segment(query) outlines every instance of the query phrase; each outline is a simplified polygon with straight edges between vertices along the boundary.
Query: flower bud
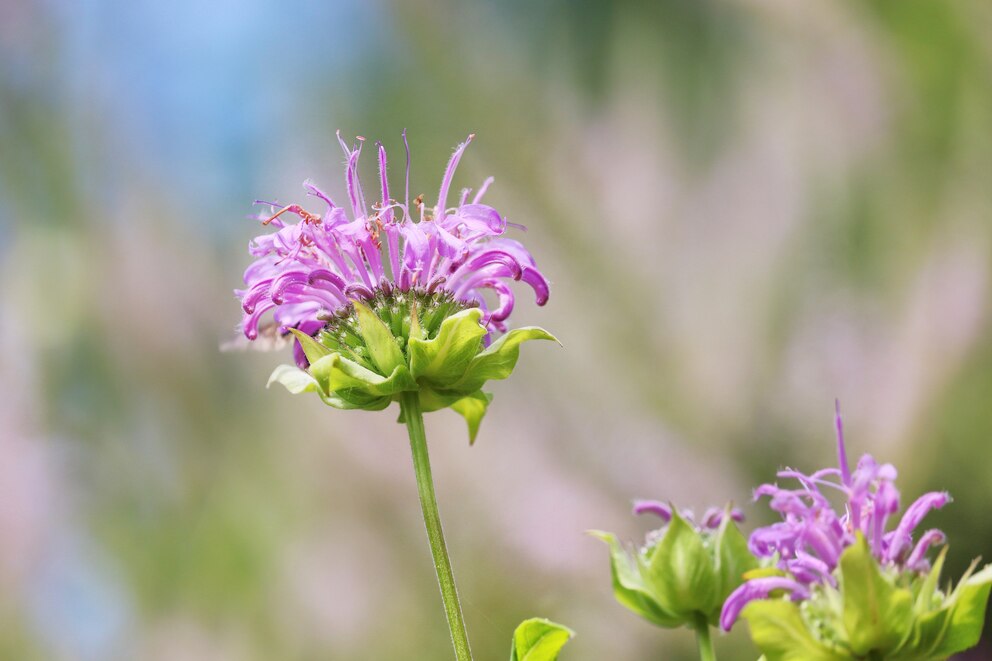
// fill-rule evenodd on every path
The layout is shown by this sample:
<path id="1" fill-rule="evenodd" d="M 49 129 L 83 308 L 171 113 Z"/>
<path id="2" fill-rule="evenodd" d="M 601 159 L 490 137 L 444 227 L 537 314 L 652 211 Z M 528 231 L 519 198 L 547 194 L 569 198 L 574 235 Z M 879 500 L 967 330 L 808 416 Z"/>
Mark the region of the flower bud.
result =
<path id="1" fill-rule="evenodd" d="M 740 517 L 734 509 L 714 510 L 704 515 L 701 525 L 694 525 L 690 514 L 658 504 L 639 503 L 635 511 L 657 513 L 671 518 L 663 528 L 649 535 L 647 544 L 639 549 L 627 550 L 613 534 L 595 531 L 590 534 L 609 544 L 615 598 L 624 606 L 656 625 L 667 628 L 686 626 L 696 628 L 702 623 L 716 626 L 724 600 L 743 582 L 745 573 L 757 567 L 757 561 L 748 550 L 746 541 L 734 522 Z"/>

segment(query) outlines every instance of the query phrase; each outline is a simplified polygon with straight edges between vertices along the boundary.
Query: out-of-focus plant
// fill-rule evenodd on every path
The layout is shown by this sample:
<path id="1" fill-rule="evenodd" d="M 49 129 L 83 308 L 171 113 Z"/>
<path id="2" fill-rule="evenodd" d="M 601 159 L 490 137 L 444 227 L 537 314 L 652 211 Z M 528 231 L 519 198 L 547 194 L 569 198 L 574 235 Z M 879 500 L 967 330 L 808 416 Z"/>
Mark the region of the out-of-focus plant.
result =
<path id="1" fill-rule="evenodd" d="M 931 528 L 914 541 L 912 534 L 927 513 L 950 502 L 945 492 L 928 492 L 912 503 L 892 530 L 887 530 L 889 521 L 899 510 L 899 493 L 895 487 L 896 470 L 891 464 L 879 464 L 869 453 L 863 456 L 853 472 L 849 470 L 839 412 L 836 418 L 839 468 L 825 468 L 807 476 L 791 469 L 778 472 L 779 477 L 798 480 L 799 488 L 787 489 L 768 483 L 756 489 L 756 497 L 769 496 L 771 508 L 783 515 L 783 521 L 753 532 L 749 548 L 768 565 L 757 571 L 726 600 L 720 622 L 728 631 L 740 615 L 748 622 L 752 638 L 768 661 L 939 660 L 974 646 L 980 638 L 992 579 L 992 564 L 973 574 L 977 559 L 954 588 L 940 589 L 938 584 L 948 547 L 944 547 L 932 567 L 926 556 L 931 547 L 946 542 L 944 532 Z M 839 512 L 830 501 L 832 494 L 843 498 Z"/>
<path id="2" fill-rule="evenodd" d="M 527 249 L 517 241 L 502 236 L 508 224 L 495 209 L 480 202 L 493 179 L 487 179 L 470 201 L 470 189 L 462 190 L 456 206 L 448 207 L 449 190 L 459 162 L 473 135 L 455 150 L 444 174 L 435 205 L 427 206 L 421 196 L 409 200 L 409 149 L 403 202 L 390 198 L 386 150 L 378 144 L 379 202 L 368 203 L 357 173 L 364 138 L 352 147 L 340 140 L 346 159 L 347 206 L 338 206 L 326 193 L 307 181 L 304 187 L 327 207 L 322 214 L 311 213 L 298 204 L 285 205 L 258 219 L 277 231 L 255 238 L 249 249 L 255 260 L 244 273 L 246 289 L 236 291 L 244 311 L 242 329 L 248 340 L 293 341 L 296 366 L 277 367 L 268 383 L 281 382 L 292 393 L 315 392 L 329 406 L 342 409 L 382 410 L 394 402 L 400 404 L 400 419 L 408 428 L 420 500 L 455 652 L 459 661 L 472 659 L 469 643 L 440 522 L 424 430 L 423 413 L 449 407 L 465 417 L 472 442 L 492 396 L 481 390 L 488 380 L 508 378 L 516 363 L 522 341 L 555 338 L 537 327 L 508 330 L 506 323 L 516 300 L 508 282 L 520 279 L 533 289 L 541 306 L 548 300 L 549 286 Z M 526 625 L 514 640 L 519 659 L 554 659 L 564 641 L 531 639 L 535 624 Z M 272 321 L 264 324 L 261 318 L 271 311 Z M 284 221 L 294 215 L 300 222 Z"/>
<path id="3" fill-rule="evenodd" d="M 748 550 L 747 542 L 735 524 L 743 520 L 741 512 L 728 506 L 724 509 L 710 508 L 697 524 L 690 510 L 679 512 L 675 507 L 656 501 L 638 501 L 634 507 L 635 514 L 650 513 L 658 516 L 665 522 L 663 527 L 648 534 L 645 544 L 639 548 L 627 550 L 614 534 L 597 531 L 590 533 L 609 544 L 614 595 L 619 603 L 657 626 L 668 628 L 688 627 L 696 632 L 701 659 L 715 659 L 709 627 L 718 625 L 721 608 L 726 598 L 742 583 L 745 573 L 757 567 L 757 561 Z"/>

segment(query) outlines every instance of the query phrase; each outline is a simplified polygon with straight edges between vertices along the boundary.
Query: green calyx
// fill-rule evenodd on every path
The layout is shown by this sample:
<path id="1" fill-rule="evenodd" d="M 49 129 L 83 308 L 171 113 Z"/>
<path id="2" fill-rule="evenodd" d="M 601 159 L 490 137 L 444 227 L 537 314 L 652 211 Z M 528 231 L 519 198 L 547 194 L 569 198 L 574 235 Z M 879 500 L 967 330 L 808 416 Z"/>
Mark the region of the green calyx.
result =
<path id="1" fill-rule="evenodd" d="M 653 543 L 639 550 L 625 548 L 614 534 L 597 531 L 589 533 L 609 545 L 614 596 L 619 603 L 657 626 L 668 628 L 686 627 L 697 629 L 702 621 L 716 627 L 724 600 L 743 582 L 745 573 L 757 568 L 757 561 L 749 551 L 744 537 L 727 513 L 717 530 L 700 530 L 684 519 L 673 507 L 672 519 Z"/>
<path id="2" fill-rule="evenodd" d="M 992 565 L 975 574 L 973 565 L 953 590 L 941 591 L 937 586 L 947 549 L 943 550 L 929 573 L 903 572 L 879 565 L 863 536 L 859 533 L 857 542 L 845 550 L 836 573 L 838 587 L 821 586 L 814 589 L 809 599 L 797 605 L 786 596 L 750 602 L 741 613 L 748 623 L 752 639 L 768 661 L 850 661 L 855 660 L 938 661 L 974 646 L 979 640 L 992 581 Z"/>
<path id="3" fill-rule="evenodd" d="M 481 324 L 482 310 L 459 303 L 446 291 L 433 292 L 388 290 L 379 289 L 371 301 L 356 301 L 327 320 L 327 325 L 314 337 L 291 328 L 311 364 L 307 371 L 288 365 L 278 366 L 268 383 L 281 382 L 291 393 L 316 392 L 327 405 L 341 409 L 383 410 L 405 392 L 418 391 L 422 410 L 428 412 L 450 407 L 465 418 L 473 443 L 492 396 L 481 389 L 488 380 L 505 379 L 511 374 L 519 356 L 519 344 L 532 339 L 557 340 L 548 332 L 536 327 L 514 329 L 498 338 L 487 348 L 482 345 L 487 329 Z"/>

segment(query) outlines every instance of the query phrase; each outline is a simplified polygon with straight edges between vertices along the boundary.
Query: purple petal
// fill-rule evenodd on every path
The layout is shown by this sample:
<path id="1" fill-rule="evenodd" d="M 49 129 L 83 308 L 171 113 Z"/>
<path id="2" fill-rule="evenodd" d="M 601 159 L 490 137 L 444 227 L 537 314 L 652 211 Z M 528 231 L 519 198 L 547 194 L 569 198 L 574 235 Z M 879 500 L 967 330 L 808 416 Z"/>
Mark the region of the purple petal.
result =
<path id="1" fill-rule="evenodd" d="M 475 134 L 470 134 L 465 141 L 458 146 L 452 156 L 446 168 L 442 181 L 438 197 L 437 206 L 437 220 L 443 220 L 445 216 L 448 191 L 452 182 L 454 174 L 464 151 L 474 138 Z"/>
<path id="2" fill-rule="evenodd" d="M 929 564 L 924 557 L 931 546 L 942 544 L 946 541 L 946 536 L 941 530 L 935 529 L 930 529 L 923 534 L 911 553 L 905 564 L 908 568 L 920 571 L 924 571 L 929 568 Z"/>
<path id="3" fill-rule="evenodd" d="M 904 548 L 904 544 L 908 544 L 913 531 L 930 511 L 941 508 L 951 500 L 948 492 L 929 492 L 916 500 L 906 510 L 894 533 L 893 543 L 888 551 L 888 555 L 893 558 L 897 558 Z"/>
<path id="4" fill-rule="evenodd" d="M 635 500 L 633 507 L 633 514 L 638 515 L 649 513 L 657 516 L 667 523 L 671 521 L 672 517 L 672 510 L 670 506 L 659 501 L 653 500 Z"/>
<path id="5" fill-rule="evenodd" d="M 808 597 L 808 591 L 799 583 L 787 577 L 765 577 L 753 579 L 742 584 L 728 597 L 723 606 L 720 617 L 720 625 L 725 631 L 729 631 L 738 618 L 740 613 L 747 604 L 754 600 L 768 598 L 771 592 L 778 590 L 784 590 L 792 593 L 794 599 L 803 599 Z"/>

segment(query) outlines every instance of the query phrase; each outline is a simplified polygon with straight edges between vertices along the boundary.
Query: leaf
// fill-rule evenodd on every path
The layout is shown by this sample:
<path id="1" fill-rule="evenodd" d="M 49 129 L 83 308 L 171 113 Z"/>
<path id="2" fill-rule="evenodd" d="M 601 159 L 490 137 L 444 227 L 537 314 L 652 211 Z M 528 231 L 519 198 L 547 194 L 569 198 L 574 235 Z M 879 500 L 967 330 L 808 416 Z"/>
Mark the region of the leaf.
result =
<path id="1" fill-rule="evenodd" d="M 426 413 L 440 410 L 448 407 L 457 401 L 465 397 L 466 393 L 437 390 L 428 387 L 422 386 L 419 392 L 422 412 Z"/>
<path id="2" fill-rule="evenodd" d="M 933 652 L 943 638 L 949 621 L 950 609 L 946 604 L 933 611 L 933 604 L 940 576 L 949 547 L 945 546 L 941 551 L 929 572 L 918 585 L 914 582 L 913 586 L 916 591 L 914 607 L 915 618 L 911 633 L 892 657 L 893 661 L 918 661 L 930 659 Z M 944 597 L 937 597 L 943 602 Z"/>
<path id="3" fill-rule="evenodd" d="M 477 392 L 462 398 L 449 405 L 453 410 L 461 415 L 466 421 L 468 426 L 470 445 L 474 444 L 482 419 L 485 414 L 492 397 L 491 395 L 478 390 Z"/>
<path id="4" fill-rule="evenodd" d="M 610 550 L 611 572 L 615 600 L 629 610 L 658 626 L 666 628 L 675 628 L 683 625 L 683 619 L 664 610 L 650 593 L 640 574 L 639 567 L 614 534 L 594 530 L 587 533 L 606 543 Z"/>
<path id="5" fill-rule="evenodd" d="M 335 353 L 333 353 L 311 364 L 309 372 L 327 393 L 333 393 L 337 391 L 354 390 L 376 398 L 393 395 L 399 392 L 416 390 L 417 386 L 405 365 L 398 365 L 387 378 Z"/>
<path id="6" fill-rule="evenodd" d="M 408 346 L 411 374 L 418 382 L 444 389 L 450 389 L 461 378 L 481 347 L 482 338 L 487 332 L 480 322 L 482 311 L 477 308 L 470 308 L 444 319 L 435 337 L 427 340 L 410 337 Z M 477 388 L 459 390 L 464 393 L 474 392 Z"/>
<path id="7" fill-rule="evenodd" d="M 336 395 L 325 392 L 314 377 L 298 367 L 284 364 L 277 366 L 270 376 L 266 387 L 270 387 L 274 383 L 281 383 L 291 394 L 299 394 L 305 392 L 316 392 L 327 405 L 340 409 L 358 409 L 364 407 L 348 401 Z"/>
<path id="8" fill-rule="evenodd" d="M 933 653 L 935 657 L 942 658 L 970 648 L 977 644 L 981 636 L 992 580 L 992 565 L 988 565 L 980 572 L 962 581 L 951 598 L 952 603 L 945 635 Z"/>
<path id="9" fill-rule="evenodd" d="M 717 577 L 713 557 L 704 544 L 699 532 L 682 518 L 673 507 L 673 514 L 663 538 L 652 550 L 648 559 L 648 584 L 652 593 L 656 595 L 661 606 L 669 612 L 691 621 L 698 612 L 708 616 L 715 609 L 719 610 L 722 603 L 717 594 Z"/>
<path id="10" fill-rule="evenodd" d="M 311 336 L 295 328 L 289 328 L 290 332 L 294 335 L 300 344 L 307 359 L 311 364 L 331 353 L 330 349 L 319 342 Z"/>
<path id="11" fill-rule="evenodd" d="M 397 367 L 406 363 L 400 346 L 390 330 L 384 323 L 370 308 L 358 301 L 352 301 L 358 321 L 359 331 L 368 349 L 372 362 L 382 375 L 391 374 Z"/>
<path id="12" fill-rule="evenodd" d="M 537 327 L 525 327 L 511 330 L 499 338 L 486 349 L 474 357 L 459 381 L 451 387 L 466 391 L 473 391 L 479 389 L 489 380 L 499 380 L 507 378 L 513 371 L 519 356 L 519 345 L 525 341 L 542 339 L 558 342 L 556 338 L 544 329 Z"/>
<path id="13" fill-rule="evenodd" d="M 510 661 L 556 661 L 563 646 L 575 635 L 573 631 L 563 626 L 542 618 L 533 618 L 524 621 L 514 630 Z"/>
<path id="14" fill-rule="evenodd" d="M 752 640 L 768 661 L 848 661 L 849 657 L 833 651 L 818 641 L 808 629 L 796 604 L 786 599 L 764 599 L 753 601 L 746 606 L 740 614 L 748 623 Z"/>
<path id="15" fill-rule="evenodd" d="M 894 652 L 911 633 L 913 621 L 913 599 L 910 591 L 893 585 L 883 576 L 863 534 L 859 532 L 855 543 L 844 551 L 840 559 L 840 570 L 843 600 L 843 623 L 852 652 L 858 657 L 873 652 L 884 656 Z"/>

